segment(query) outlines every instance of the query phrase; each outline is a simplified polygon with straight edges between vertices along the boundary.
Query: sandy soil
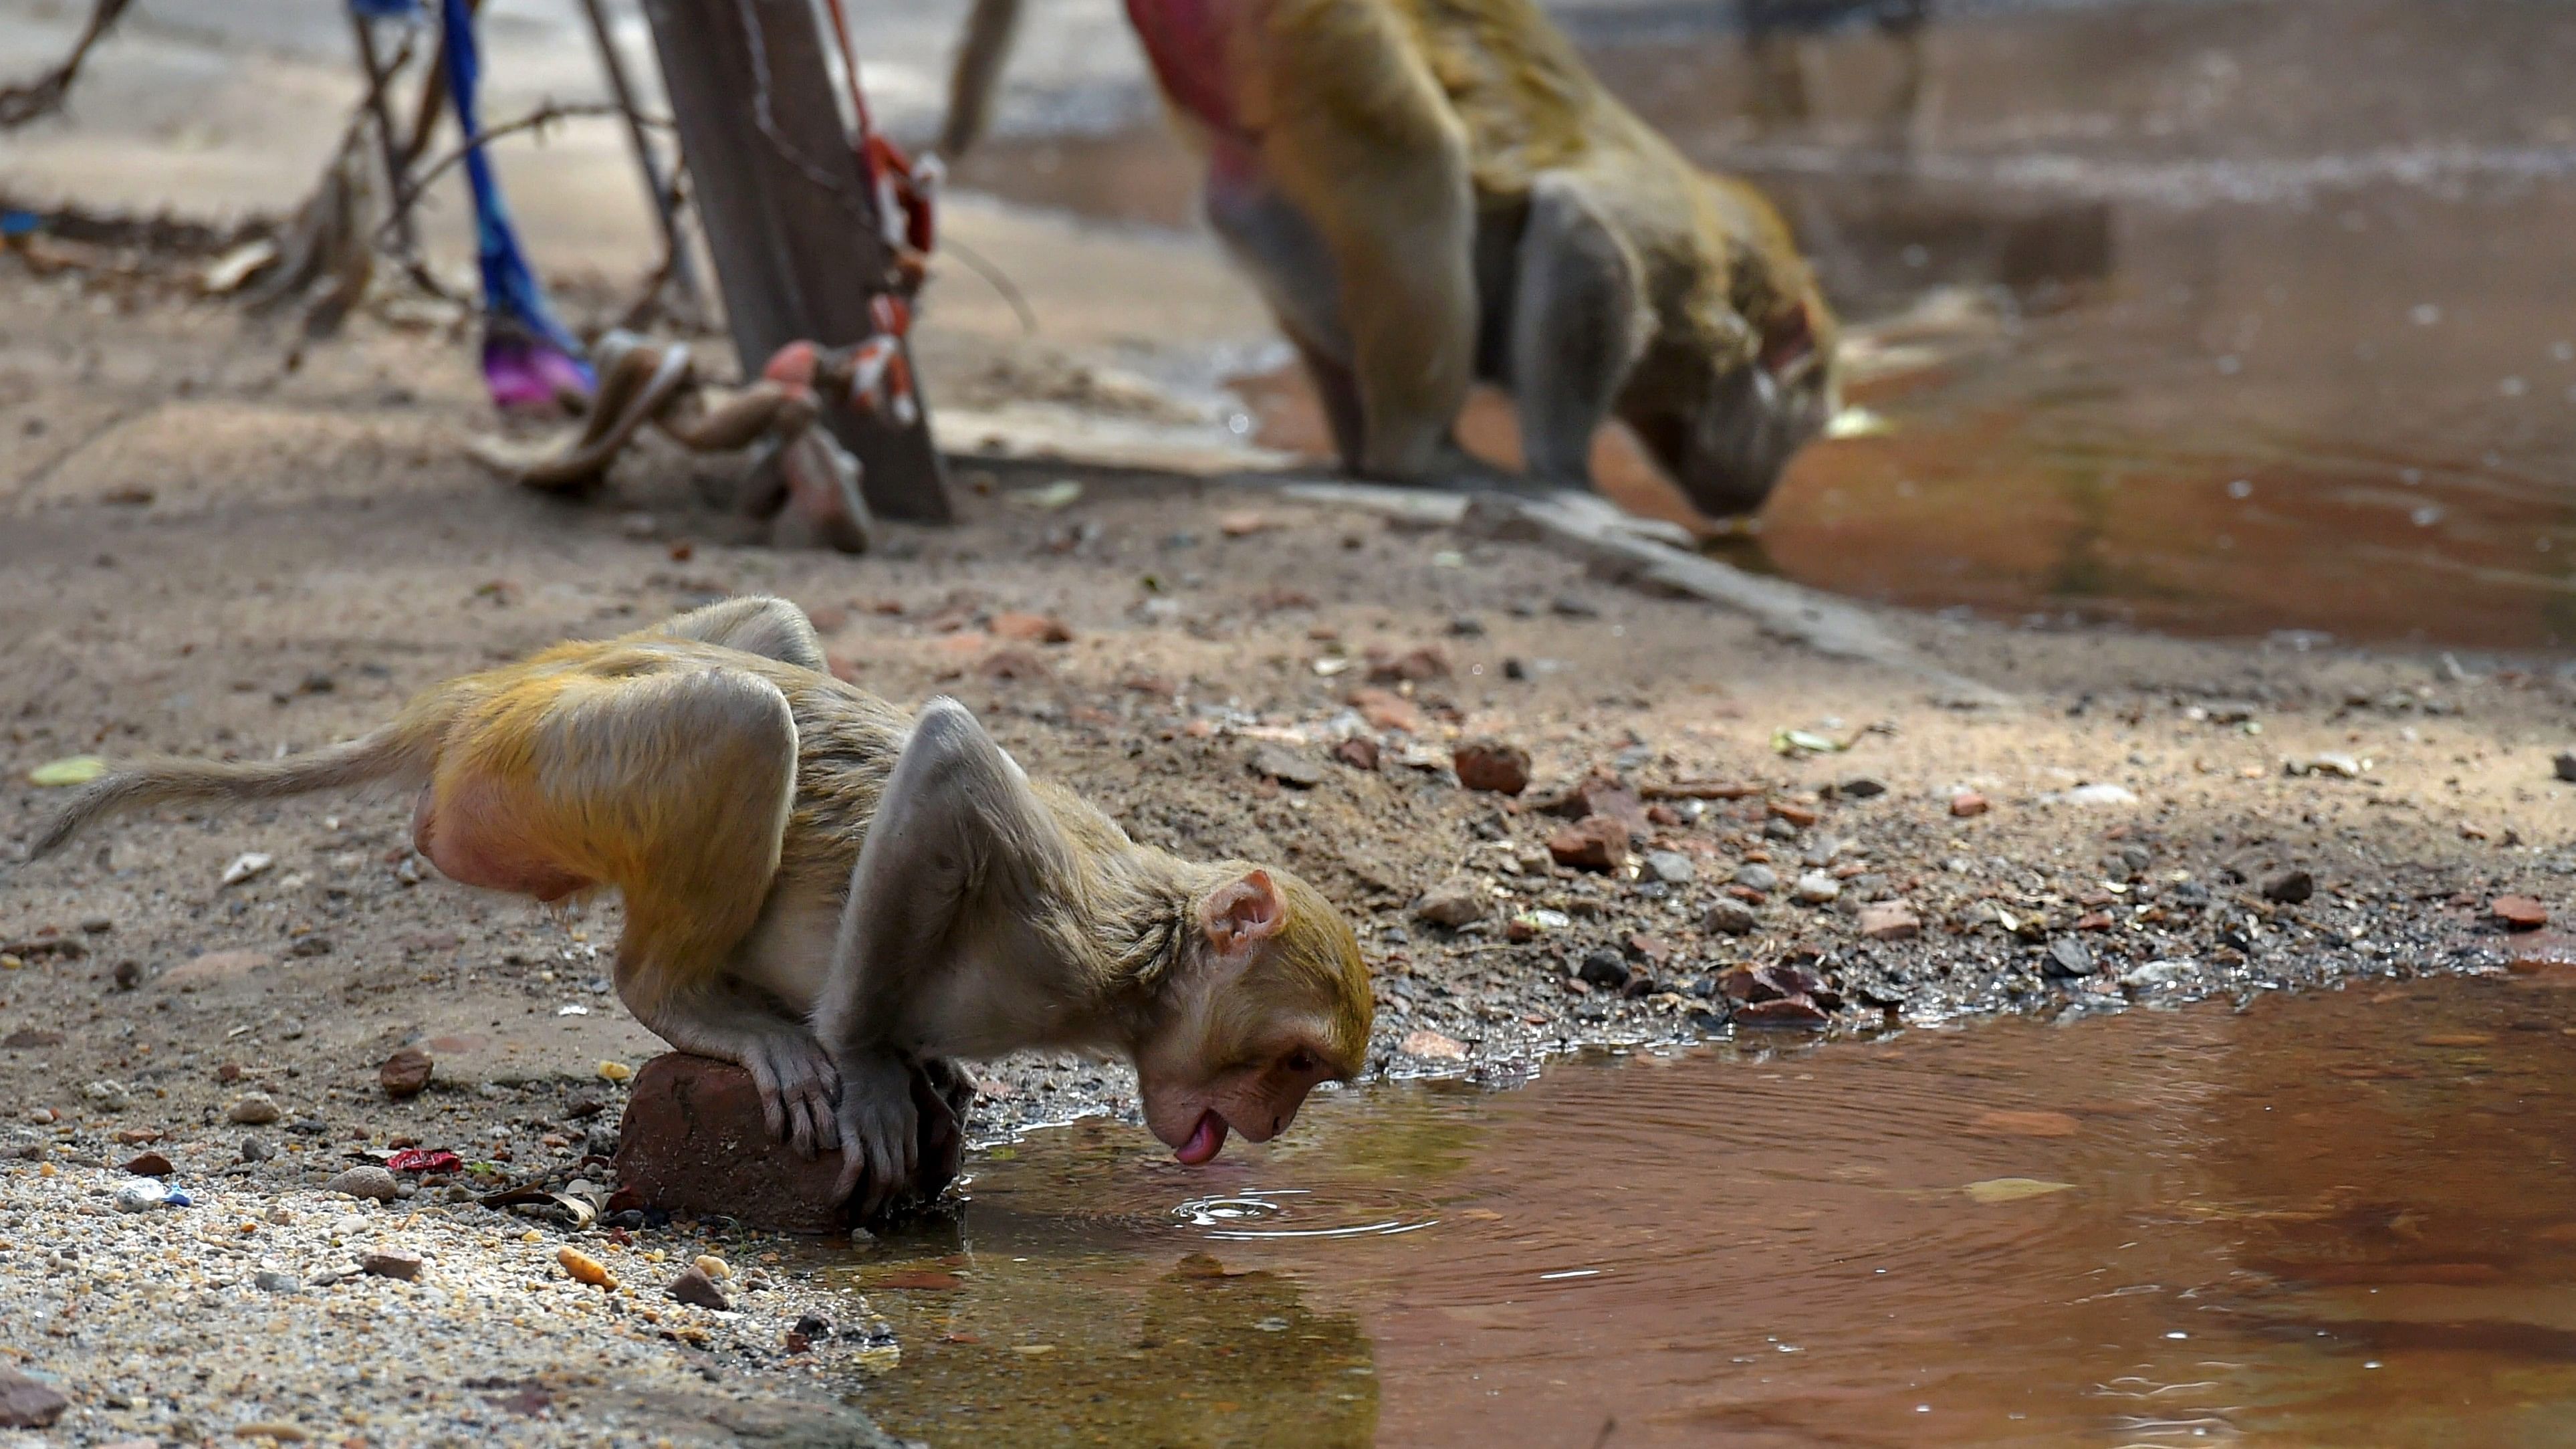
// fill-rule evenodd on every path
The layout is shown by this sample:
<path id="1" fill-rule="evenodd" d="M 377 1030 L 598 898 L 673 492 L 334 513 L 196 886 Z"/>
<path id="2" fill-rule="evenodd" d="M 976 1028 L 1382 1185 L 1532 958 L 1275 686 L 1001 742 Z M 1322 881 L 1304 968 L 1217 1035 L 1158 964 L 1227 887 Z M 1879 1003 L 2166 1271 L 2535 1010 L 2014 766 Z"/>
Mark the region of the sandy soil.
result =
<path id="1" fill-rule="evenodd" d="M 496 482 L 461 451 L 487 418 L 463 347 L 371 322 L 281 371 L 281 343 L 222 308 L 71 271 L 40 279 L 0 257 L 0 851 L 17 856 L 49 802 L 26 772 L 75 753 L 273 755 L 355 734 L 419 686 L 567 637 L 618 632 L 731 592 L 777 592 L 812 612 L 844 671 L 899 702 L 955 693 L 1031 768 L 1086 789 L 1142 838 L 1186 852 L 1285 860 L 1358 915 L 1382 984 L 1376 1071 L 1468 1073 L 1509 1083 L 1571 1045 L 1725 1032 L 1727 969 L 1802 964 L 1840 1001 L 1836 1030 L 1975 1012 L 2093 1010 L 2363 972 L 2496 968 L 2539 949 L 2486 918 L 2501 892 L 2570 907 L 2569 786 L 2552 779 L 2576 679 L 2550 662 L 2465 671 L 2438 656 L 2193 643 L 2102 630 L 2032 631 L 1890 614 L 1888 624 L 1954 670 L 2013 692 L 2011 709 L 1944 709 L 1911 676 L 1816 658 L 1698 602 L 1633 593 L 1537 546 L 1476 541 L 1246 487 L 1022 463 L 961 466 L 962 525 L 904 530 L 869 558 L 761 550 L 696 502 L 691 459 L 648 448 L 588 504 L 550 503 Z M 659 1297 L 670 1266 L 711 1244 L 736 1259 L 776 1249 L 693 1224 L 607 1236 L 471 1205 L 466 1182 L 428 1187 L 333 1242 L 329 1177 L 408 1138 L 495 1164 L 492 1181 L 577 1177 L 617 1102 L 597 1068 L 656 1050 L 605 992 L 615 908 L 568 916 L 443 885 L 407 852 L 404 803 L 379 796 L 130 821 L 0 882 L 0 1099 L 18 1154 L 0 1163 L 0 1257 L 13 1284 L 0 1347 L 67 1393 L 75 1441 L 190 1438 L 260 1421 L 380 1441 L 591 1438 L 644 1412 L 674 1435 L 760 1437 L 713 1400 L 787 1383 L 823 1402 L 864 1382 L 854 1348 L 787 1356 L 785 1331 L 812 1301 L 791 1277 L 720 1324 Z M 1563 822 L 1454 782 L 1449 747 L 1491 736 L 1532 753 L 1538 799 L 1598 768 L 1643 785 L 1719 780 L 1752 787 L 1742 798 L 1673 806 L 1644 842 L 1673 881 L 1552 866 L 1543 842 Z M 980 1133 L 1134 1106 L 1123 1071 L 1038 1058 L 994 1065 Z M 1000 409 L 1017 389 L 1090 397 L 1043 357 L 933 334 L 931 395 Z M 200 1206 L 142 1218 L 110 1215 L 113 1168 L 149 1144 Z M 334 1276 L 359 1237 L 406 1241 L 434 1254 L 419 1290 Z M 1440 663 L 1373 702 L 1377 726 L 1351 709 L 1370 657 L 1428 649 Z M 552 1265 L 568 1239 L 620 1264 L 629 1288 L 605 1306 Z M 376 1067 L 405 1044 L 435 1054 L 436 1086 L 410 1103 L 383 1100 Z M 1703 925 L 1744 866 L 1776 873 L 1743 936 Z M 1418 897 L 1456 880 L 1487 916 L 1456 931 L 1414 917 Z M 1039 647 L 993 636 L 994 613 L 1056 615 L 1073 642 Z M 1912 939 L 1865 939 L 1860 906 L 1902 901 L 1921 922 Z M 1319 783 L 1287 788 L 1252 767 L 1264 746 L 1307 760 Z M 198 1370 L 137 1388 L 126 1365 L 142 1343 Z M 255 1089 L 284 1109 L 276 1127 L 236 1127 L 226 1111 Z M 2284 758 L 2348 755 L 2359 777 L 2285 774 Z M 1837 754 L 1779 754 L 1784 728 L 1850 744 Z M 2305 902 L 2267 900 L 2263 887 L 2293 869 L 2314 877 Z M 1354 734 L 1384 747 L 1375 771 L 1327 755 Z M 1792 899 L 1810 870 L 1834 878 L 1832 902 Z M 255 1286 L 263 1269 L 306 1281 L 287 1299 Z M 245 1130 L 285 1150 L 242 1169 Z M 230 887 L 226 867 L 252 851 L 273 863 Z M 533 1379 L 548 1402 L 488 1412 Z M 1036 506 L 1060 478 L 1083 484 L 1069 506 Z M 259 1385 L 228 1376 L 247 1342 Z M 1955 818 L 1962 789 L 1993 808 Z"/>

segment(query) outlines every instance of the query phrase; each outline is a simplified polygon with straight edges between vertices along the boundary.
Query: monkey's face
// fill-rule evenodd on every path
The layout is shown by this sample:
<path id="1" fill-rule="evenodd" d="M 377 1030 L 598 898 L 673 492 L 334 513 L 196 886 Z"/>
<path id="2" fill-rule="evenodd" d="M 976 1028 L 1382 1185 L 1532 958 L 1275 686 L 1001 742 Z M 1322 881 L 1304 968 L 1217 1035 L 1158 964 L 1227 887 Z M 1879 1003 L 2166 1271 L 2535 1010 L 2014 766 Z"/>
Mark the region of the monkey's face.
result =
<path id="1" fill-rule="evenodd" d="M 1811 329 L 1808 308 L 1800 307 L 1764 332 L 1756 359 L 1724 370 L 1711 369 L 1687 394 L 1684 406 L 1628 419 L 1649 453 L 1701 512 L 1715 518 L 1752 513 L 1763 506 L 1792 455 L 1824 430 L 1838 404 L 1838 379 L 1831 336 Z"/>
<path id="2" fill-rule="evenodd" d="M 1210 892 L 1200 908 L 1200 933 L 1168 989 L 1160 1015 L 1134 1054 L 1147 1126 L 1187 1165 L 1216 1158 L 1230 1132 L 1264 1142 L 1288 1128 L 1308 1094 L 1323 1081 L 1351 1077 L 1366 1049 L 1374 999 L 1353 931 L 1319 894 L 1291 876 L 1252 869 Z"/>

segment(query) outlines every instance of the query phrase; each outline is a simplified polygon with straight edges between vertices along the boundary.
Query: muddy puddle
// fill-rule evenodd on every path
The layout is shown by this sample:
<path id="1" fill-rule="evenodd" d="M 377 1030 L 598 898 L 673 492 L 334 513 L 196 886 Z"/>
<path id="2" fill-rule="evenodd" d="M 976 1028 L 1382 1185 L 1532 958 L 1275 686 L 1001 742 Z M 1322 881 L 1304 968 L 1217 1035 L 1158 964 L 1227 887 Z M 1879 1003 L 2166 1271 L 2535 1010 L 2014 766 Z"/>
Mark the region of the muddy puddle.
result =
<path id="1" fill-rule="evenodd" d="M 977 1161 L 961 1222 L 938 1236 L 895 1239 L 831 1268 L 897 1325 L 903 1357 L 864 1397 L 887 1427 L 941 1444 L 1292 1445 L 1788 1445 L 2571 1444 L 2576 1433 L 2576 996 L 2515 981 L 2442 979 L 2046 1024 L 2018 1020 L 1814 1048 L 1566 1061 L 1519 1091 L 1395 1084 L 1320 1098 L 1286 1141 L 1183 1170 L 1126 1126 L 1098 1123 L 1039 1133 Z"/>
<path id="2" fill-rule="evenodd" d="M 1723 7 L 1601 3 L 1556 7 L 1608 81 L 1699 161 L 1756 176 L 1779 199 L 1845 315 L 1865 323 L 1933 313 L 1937 324 L 1885 333 L 1853 395 L 1882 421 L 1871 434 L 1808 450 L 1741 556 L 1807 582 L 1907 604 L 2037 620 L 2110 619 L 2185 632 L 2543 647 L 2576 638 L 2576 287 L 2564 264 L 2576 210 L 2576 32 L 2551 5 L 2426 6 L 2393 0 L 2238 0 L 1952 5 L 1938 9 L 1915 49 L 1866 26 L 1791 41 L 1797 65 L 1749 66 Z M 1193 209 L 1191 169 L 1156 127 L 1022 140 L 975 159 L 963 180 L 1020 200 L 1125 221 L 1186 225 Z M 1325 438 L 1300 379 L 1250 380 L 1264 442 L 1321 453 Z M 1640 510 L 1683 517 L 1681 501 L 1614 440 L 1600 457 L 1606 487 Z M 1470 444 L 1509 459 L 1508 409 L 1487 398 L 1469 421 Z"/>

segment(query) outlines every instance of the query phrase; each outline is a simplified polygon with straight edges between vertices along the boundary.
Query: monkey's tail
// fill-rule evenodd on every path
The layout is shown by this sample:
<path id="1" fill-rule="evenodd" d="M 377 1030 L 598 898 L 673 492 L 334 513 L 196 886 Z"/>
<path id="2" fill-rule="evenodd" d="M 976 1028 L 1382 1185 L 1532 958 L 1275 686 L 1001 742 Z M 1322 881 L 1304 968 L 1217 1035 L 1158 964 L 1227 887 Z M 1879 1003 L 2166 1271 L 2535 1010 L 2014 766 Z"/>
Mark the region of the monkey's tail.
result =
<path id="1" fill-rule="evenodd" d="M 274 761 L 233 763 L 182 759 L 156 761 L 111 773 L 80 789 L 36 838 L 28 859 L 42 858 L 100 819 L 170 803 L 274 799 L 399 777 L 424 778 L 435 761 L 438 733 L 433 722 L 411 715 L 356 739 Z"/>

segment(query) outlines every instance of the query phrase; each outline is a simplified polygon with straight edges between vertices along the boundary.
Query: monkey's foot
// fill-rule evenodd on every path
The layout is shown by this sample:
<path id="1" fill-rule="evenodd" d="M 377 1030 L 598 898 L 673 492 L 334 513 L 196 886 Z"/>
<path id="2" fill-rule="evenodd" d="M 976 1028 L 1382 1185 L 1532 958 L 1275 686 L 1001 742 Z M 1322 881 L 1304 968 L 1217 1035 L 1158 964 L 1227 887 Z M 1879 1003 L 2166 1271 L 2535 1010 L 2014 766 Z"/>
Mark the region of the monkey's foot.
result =
<path id="1" fill-rule="evenodd" d="M 872 1216 L 910 1187 L 917 1174 L 920 1114 L 913 1100 L 910 1066 L 892 1054 L 873 1051 L 848 1056 L 842 1063 L 837 1129 L 844 1159 L 837 1186 L 844 1196 L 858 1191 L 864 1179 L 866 1190 L 859 1198 L 863 1216 Z"/>

